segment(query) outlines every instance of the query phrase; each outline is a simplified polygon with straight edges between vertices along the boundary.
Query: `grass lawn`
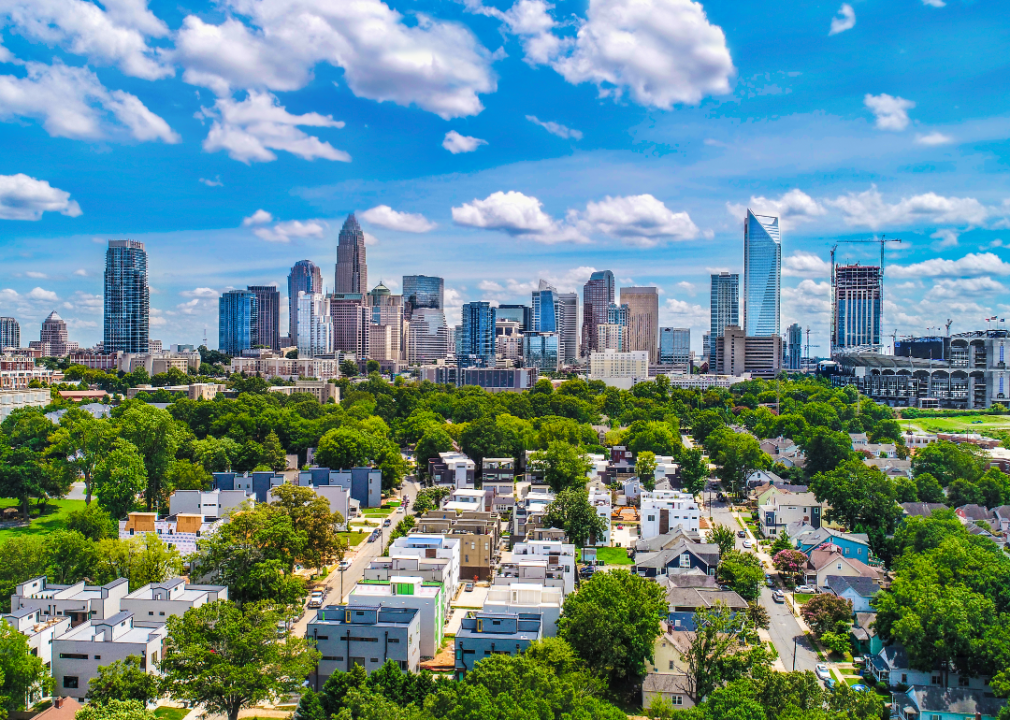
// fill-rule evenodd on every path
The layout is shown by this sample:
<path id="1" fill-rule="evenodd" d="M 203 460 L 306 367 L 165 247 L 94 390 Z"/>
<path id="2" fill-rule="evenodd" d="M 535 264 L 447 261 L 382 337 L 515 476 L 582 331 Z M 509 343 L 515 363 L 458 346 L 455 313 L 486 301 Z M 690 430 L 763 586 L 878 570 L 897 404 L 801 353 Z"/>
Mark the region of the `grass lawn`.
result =
<path id="1" fill-rule="evenodd" d="M 633 560 L 627 557 L 627 553 L 625 548 L 607 547 L 599 547 L 597 550 L 597 561 L 601 560 L 608 565 L 633 565 Z"/>
<path id="2" fill-rule="evenodd" d="M 986 430 L 999 430 L 1010 431 L 1010 416 L 1002 415 L 965 415 L 936 418 L 919 418 L 911 421 L 912 425 L 918 427 L 926 432 L 978 432 L 984 434 Z M 902 424 L 906 424 L 910 421 L 902 421 Z"/>
<path id="3" fill-rule="evenodd" d="M 362 510 L 362 514 L 367 517 L 387 517 L 395 510 L 392 508 L 366 508 Z"/>
<path id="4" fill-rule="evenodd" d="M 796 604 L 800 605 L 804 604 L 810 600 L 815 595 L 811 594 L 795 593 L 794 598 Z"/>
<path id="5" fill-rule="evenodd" d="M 339 537 L 347 542 L 349 546 L 353 547 L 356 546 L 365 540 L 370 534 L 370 532 L 357 533 L 355 532 L 346 532 L 342 533 L 337 533 Z"/>
<path id="6" fill-rule="evenodd" d="M 180 720 L 192 711 L 191 709 L 185 708 L 179 708 L 164 706 L 160 706 L 153 712 L 154 716 L 160 720 Z"/>
<path id="7" fill-rule="evenodd" d="M 65 516 L 69 511 L 85 509 L 85 500 L 55 500 L 47 503 L 46 514 L 39 518 L 34 515 L 35 507 L 32 503 L 32 518 L 29 527 L 12 528 L 0 530 L 0 542 L 16 535 L 27 535 L 46 534 L 65 528 Z M 15 499 L 2 499 L 0 503 L 0 509 L 19 505 Z"/>

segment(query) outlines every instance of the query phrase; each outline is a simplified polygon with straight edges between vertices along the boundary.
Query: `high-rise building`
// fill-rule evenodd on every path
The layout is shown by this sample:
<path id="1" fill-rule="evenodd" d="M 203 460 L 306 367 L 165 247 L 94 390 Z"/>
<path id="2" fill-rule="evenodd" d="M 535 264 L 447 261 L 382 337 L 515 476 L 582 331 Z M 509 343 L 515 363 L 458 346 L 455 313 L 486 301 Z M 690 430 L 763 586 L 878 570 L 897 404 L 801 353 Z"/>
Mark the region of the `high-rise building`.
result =
<path id="1" fill-rule="evenodd" d="M 883 277 L 879 266 L 836 265 L 834 269 L 833 320 L 831 339 L 832 349 L 865 346 L 881 346 L 882 281 Z"/>
<path id="2" fill-rule="evenodd" d="M 401 360 L 404 341 L 403 299 L 401 295 L 395 295 L 381 282 L 368 293 L 368 303 L 371 310 L 371 331 L 375 337 L 370 341 L 371 351 L 369 357 L 376 360 L 395 361 Z"/>
<path id="3" fill-rule="evenodd" d="M 615 298 L 615 279 L 611 270 L 593 272 L 584 286 L 583 294 L 582 356 L 587 356 L 593 351 L 599 349 L 596 344 L 598 335 L 597 326 L 608 323 L 608 311 Z"/>
<path id="4" fill-rule="evenodd" d="M 659 360 L 661 364 L 687 365 L 691 364 L 690 337 L 690 328 L 683 328 L 661 327 L 660 332 L 660 341 Z"/>
<path id="5" fill-rule="evenodd" d="M 540 279 L 538 289 L 532 292 L 531 315 L 531 332 L 557 332 L 557 314 L 556 310 L 557 290 L 545 281 Z"/>
<path id="6" fill-rule="evenodd" d="M 579 356 L 578 350 L 579 330 L 578 323 L 579 319 L 578 310 L 578 293 L 558 293 L 556 297 L 555 309 L 556 315 L 556 325 L 559 338 L 559 351 L 561 363 L 567 365 L 574 364 Z"/>
<path id="7" fill-rule="evenodd" d="M 333 328 L 333 352 L 354 353 L 358 359 L 367 357 L 370 351 L 370 342 L 371 308 L 366 305 L 364 295 L 360 293 L 334 293 L 327 297 Z"/>
<path id="8" fill-rule="evenodd" d="M 355 293 L 362 294 L 367 293 L 367 271 L 365 241 L 364 234 L 353 213 L 346 219 L 339 234 L 337 252 L 337 258 L 334 293 L 339 294 Z"/>
<path id="9" fill-rule="evenodd" d="M 744 227 L 744 262 L 743 329 L 748 336 L 780 336 L 781 244 L 779 218 L 774 216 L 757 215 L 748 209 Z"/>
<path id="10" fill-rule="evenodd" d="M 258 314 L 258 294 L 249 290 L 235 290 L 223 293 L 219 299 L 219 351 L 232 356 L 241 355 L 242 351 L 260 344 L 258 336 L 259 323 Z"/>
<path id="11" fill-rule="evenodd" d="M 39 341 L 30 341 L 29 347 L 40 351 L 44 357 L 63 357 L 79 349 L 79 344 L 75 342 L 70 342 L 66 323 L 56 311 L 52 311 L 48 317 L 42 323 Z"/>
<path id="12" fill-rule="evenodd" d="M 624 334 L 626 330 L 626 324 L 610 323 L 603 323 L 596 326 L 597 334 L 595 345 L 597 349 L 593 352 L 600 352 L 607 350 L 623 351 L 624 341 Z"/>
<path id="13" fill-rule="evenodd" d="M 798 323 L 793 323 L 787 329 L 787 366 L 789 369 L 798 370 L 802 369 L 802 354 L 803 332 L 802 328 Z"/>
<path id="14" fill-rule="evenodd" d="M 0 351 L 9 348 L 20 348 L 20 329 L 19 324 L 15 318 L 9 317 L 0 317 Z"/>
<path id="15" fill-rule="evenodd" d="M 709 335 L 710 343 L 708 352 L 704 353 L 710 363 L 710 367 L 714 367 L 715 340 L 723 335 L 724 328 L 728 326 L 740 326 L 739 313 L 739 274 L 723 272 L 711 275 L 710 308 L 710 331 Z"/>
<path id="16" fill-rule="evenodd" d="M 558 336 L 556 332 L 528 332 L 523 334 L 524 366 L 530 368 L 536 368 L 541 372 L 556 372 L 559 365 L 559 347 Z"/>
<path id="17" fill-rule="evenodd" d="M 714 351 L 712 350 L 711 335 L 711 331 L 704 331 L 702 338 L 702 354 L 703 362 L 709 362 L 710 370 L 714 370 Z"/>
<path id="18" fill-rule="evenodd" d="M 149 311 L 148 260 L 144 244 L 134 240 L 110 240 L 107 249 L 104 281 L 103 352 L 108 353 L 122 352 L 135 353 L 148 353 L 149 329 Z"/>
<path id="19" fill-rule="evenodd" d="M 504 320 L 497 316 L 495 326 L 495 348 L 496 358 L 515 362 L 522 358 L 522 335 L 520 322 L 513 320 Z"/>
<path id="20" fill-rule="evenodd" d="M 408 324 L 405 333 L 408 339 L 406 353 L 408 363 L 412 365 L 432 363 L 447 357 L 449 353 L 449 332 L 444 313 L 444 280 L 440 277 L 417 275 L 403 276 L 403 315 Z"/>
<path id="21" fill-rule="evenodd" d="M 773 378 L 781 371 L 784 353 L 784 342 L 780 336 L 748 336 L 738 326 L 727 326 L 722 336 L 713 340 L 716 358 L 715 371 L 719 374 L 740 377 L 745 371 L 754 377 Z"/>
<path id="22" fill-rule="evenodd" d="M 456 340 L 457 348 L 456 356 L 459 367 L 495 367 L 496 357 L 495 349 L 496 309 L 485 301 L 477 301 L 462 305 L 462 320 Z"/>
<path id="23" fill-rule="evenodd" d="M 409 320 L 415 308 L 424 308 L 444 311 L 444 280 L 440 277 L 417 275 L 403 276 L 402 288 L 403 292 L 403 301 L 405 317 Z"/>
<path id="24" fill-rule="evenodd" d="M 504 305 L 499 305 L 497 309 L 497 317 L 498 321 L 502 321 L 506 320 L 518 323 L 520 332 L 529 331 L 532 327 L 532 315 L 530 306 L 518 304 L 508 304 Z"/>
<path id="25" fill-rule="evenodd" d="M 309 293 L 301 292 L 298 297 L 298 319 L 297 326 L 298 330 L 297 345 L 299 358 L 310 358 L 333 353 L 333 323 L 329 313 L 329 300 L 321 293 Z"/>
<path id="26" fill-rule="evenodd" d="M 288 276 L 289 330 L 288 336 L 290 345 L 299 345 L 299 329 L 298 324 L 299 312 L 299 293 L 315 294 L 324 292 L 321 271 L 311 260 L 302 260 L 295 263 Z"/>
<path id="27" fill-rule="evenodd" d="M 257 295 L 257 329 L 256 333 L 258 345 L 265 346 L 275 351 L 280 350 L 280 295 L 278 290 L 274 285 L 268 286 L 248 286 L 247 290 Z"/>
<path id="28" fill-rule="evenodd" d="M 650 363 L 656 363 L 658 356 L 658 291 L 656 287 L 631 287 L 620 289 L 620 303 L 628 306 L 628 318 L 624 352 L 643 350 L 649 352 Z"/>

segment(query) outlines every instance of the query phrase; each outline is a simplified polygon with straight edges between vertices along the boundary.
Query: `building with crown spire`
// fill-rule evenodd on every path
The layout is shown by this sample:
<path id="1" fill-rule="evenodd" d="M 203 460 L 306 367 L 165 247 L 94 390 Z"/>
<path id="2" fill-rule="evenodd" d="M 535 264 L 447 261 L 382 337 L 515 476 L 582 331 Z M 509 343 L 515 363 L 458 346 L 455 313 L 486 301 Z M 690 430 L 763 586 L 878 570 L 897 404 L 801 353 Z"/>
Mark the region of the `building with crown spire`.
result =
<path id="1" fill-rule="evenodd" d="M 69 342 L 67 324 L 54 309 L 42 324 L 39 341 L 30 341 L 29 348 L 40 350 L 44 357 L 63 357 L 79 349 L 79 344 L 75 342 Z"/>
<path id="2" fill-rule="evenodd" d="M 338 294 L 357 293 L 364 295 L 368 292 L 367 285 L 367 269 L 364 233 L 352 212 L 346 220 L 341 229 L 338 240 L 334 293 Z"/>

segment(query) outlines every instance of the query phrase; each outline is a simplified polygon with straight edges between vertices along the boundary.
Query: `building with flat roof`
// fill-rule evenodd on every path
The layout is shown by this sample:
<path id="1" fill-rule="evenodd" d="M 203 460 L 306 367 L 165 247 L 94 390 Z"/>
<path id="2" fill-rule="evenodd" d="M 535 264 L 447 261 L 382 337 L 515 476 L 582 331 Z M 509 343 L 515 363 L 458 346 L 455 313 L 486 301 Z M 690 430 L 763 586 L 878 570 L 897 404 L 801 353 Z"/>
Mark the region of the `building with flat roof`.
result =
<path id="1" fill-rule="evenodd" d="M 864 266 L 856 265 L 835 265 L 833 281 L 831 344 L 832 350 L 864 346 L 868 348 L 881 346 L 881 322 L 883 295 L 883 275 L 879 266 Z"/>
<path id="2" fill-rule="evenodd" d="M 728 326 L 724 329 L 723 336 L 715 340 L 716 372 L 723 375 L 739 376 L 747 373 L 754 377 L 772 378 L 782 370 L 785 352 L 784 341 L 779 335 L 759 336 L 746 336 L 740 327 Z"/>
<path id="3" fill-rule="evenodd" d="M 658 288 L 651 287 L 628 287 L 620 289 L 620 304 L 628 306 L 628 319 L 624 350 L 629 351 L 647 351 L 649 362 L 654 363 L 658 360 L 658 331 L 659 313 Z"/>
<path id="4" fill-rule="evenodd" d="M 594 507 L 596 514 L 604 520 L 606 524 L 606 530 L 602 535 L 591 538 L 589 544 L 600 546 L 609 546 L 611 537 L 611 523 L 612 499 L 610 490 L 594 486 L 590 489 L 588 498 L 590 505 Z"/>
<path id="5" fill-rule="evenodd" d="M 593 351 L 603 349 L 597 344 L 598 336 L 598 326 L 608 323 L 608 308 L 615 300 L 615 278 L 610 270 L 592 272 L 589 280 L 584 284 L 583 292 L 582 354 L 587 355 Z"/>
<path id="6" fill-rule="evenodd" d="M 482 611 L 489 613 L 524 615 L 538 615 L 541 620 L 543 637 L 553 637 L 557 635 L 557 622 L 560 616 L 564 598 L 562 589 L 535 584 L 514 582 L 509 584 L 497 584 L 489 588 Z"/>
<path id="7" fill-rule="evenodd" d="M 490 512 L 471 510 L 457 510 L 447 507 L 437 510 L 430 510 L 417 520 L 417 524 L 408 535 L 445 535 L 460 541 L 459 579 L 464 580 L 476 579 L 485 581 L 491 577 L 498 555 L 500 532 L 498 518 Z"/>
<path id="8" fill-rule="evenodd" d="M 541 584 L 561 587 L 566 596 L 574 590 L 574 584 L 576 568 L 575 557 L 575 548 L 573 544 L 556 540 L 538 540 L 528 539 L 524 542 L 515 544 L 512 551 L 512 557 L 513 563 L 543 563 L 547 572 L 546 579 L 562 580 L 560 585 L 545 582 Z M 522 582 L 522 577 L 517 581 Z"/>
<path id="9" fill-rule="evenodd" d="M 448 565 L 446 588 L 448 597 L 447 601 L 454 594 L 461 577 L 461 538 L 436 533 L 434 534 L 410 533 L 404 537 L 396 538 L 388 547 L 388 558 L 423 558 L 427 560 L 440 559 L 447 561 Z"/>
<path id="10" fill-rule="evenodd" d="M 147 533 L 156 533 L 166 544 L 175 546 L 183 557 L 197 551 L 196 543 L 201 536 L 220 527 L 226 521 L 216 516 L 205 516 L 201 514 L 178 514 L 159 519 L 156 513 L 132 512 L 126 520 L 119 520 L 119 539 L 126 539 Z"/>
<path id="11" fill-rule="evenodd" d="M 416 608 L 350 604 L 345 606 L 328 606 L 318 610 L 315 618 L 308 623 L 305 637 L 312 640 L 322 656 L 315 672 L 310 675 L 309 682 L 316 691 L 321 690 L 330 676 L 337 672 L 347 672 L 359 664 L 368 674 L 381 667 L 389 660 L 394 661 L 403 672 L 418 672 L 421 655 L 420 648 L 420 611 Z"/>
<path id="12" fill-rule="evenodd" d="M 328 468 L 312 468 L 300 471 L 298 477 L 297 484 L 304 486 L 338 486 L 348 489 L 351 498 L 359 503 L 362 508 L 379 507 L 382 503 L 381 495 L 382 489 L 381 469 L 370 467 L 359 467 L 346 470 L 332 470 Z"/>
<path id="13" fill-rule="evenodd" d="M 11 597 L 11 612 L 22 610 L 42 612 L 41 617 L 46 620 L 61 616 L 70 618 L 72 626 L 76 626 L 90 619 L 102 619 L 113 616 L 121 610 L 120 601 L 128 594 L 128 580 L 121 578 L 103 586 L 89 586 L 83 580 L 72 584 L 52 584 L 45 575 L 30 579 L 17 585 Z"/>
<path id="14" fill-rule="evenodd" d="M 31 654 L 40 658 L 48 672 L 52 673 L 52 645 L 53 639 L 67 632 L 71 626 L 71 616 L 59 615 L 45 615 L 40 608 L 34 608 L 19 608 L 1 616 L 2 620 L 27 638 L 29 650 Z M 42 688 L 36 693 L 40 696 Z"/>
<path id="15" fill-rule="evenodd" d="M 311 260 L 302 260 L 295 263 L 292 267 L 288 277 L 289 344 L 297 345 L 299 334 L 299 306 L 298 299 L 301 292 L 309 295 L 323 292 L 323 285 L 321 271 Z"/>
<path id="16" fill-rule="evenodd" d="M 16 319 L 12 317 L 0 317 L 0 353 L 7 349 L 16 349 L 20 348 L 21 342 L 20 326 Z"/>
<path id="17" fill-rule="evenodd" d="M 688 532 L 700 530 L 700 510 L 694 497 L 688 493 L 672 490 L 642 491 L 640 503 L 641 527 L 641 538 L 646 539 L 666 534 L 678 526 Z"/>
<path id="18" fill-rule="evenodd" d="M 356 584 L 349 596 L 348 605 L 380 606 L 384 608 L 401 608 L 416 609 L 419 615 L 420 635 L 419 647 L 421 659 L 433 658 L 441 646 L 444 635 L 448 591 L 441 583 L 425 582 L 422 578 L 414 576 L 395 576 L 386 581 L 374 581 L 364 580 Z"/>
<path id="19" fill-rule="evenodd" d="M 475 463 L 463 453 L 450 451 L 439 453 L 439 459 L 430 458 L 428 464 L 428 475 L 434 484 L 444 486 L 448 485 L 458 489 L 474 488 L 475 470 Z"/>
<path id="20" fill-rule="evenodd" d="M 659 332 L 659 360 L 660 364 L 688 366 L 692 363 L 690 328 L 660 327 Z"/>
<path id="21" fill-rule="evenodd" d="M 212 486 L 213 490 L 230 491 L 241 491 L 254 497 L 256 502 L 266 502 L 269 489 L 284 482 L 284 475 L 271 471 L 254 471 L 241 474 L 234 472 L 218 472 L 212 473 Z"/>
<path id="22" fill-rule="evenodd" d="M 38 388 L 26 389 L 0 389 L 0 422 L 7 418 L 10 414 L 16 410 L 30 407 L 43 408 L 51 404 L 52 400 L 49 389 L 45 388 Z"/>
<path id="23" fill-rule="evenodd" d="M 241 490 L 227 490 L 216 489 L 208 491 L 194 490 L 175 490 L 169 498 L 170 508 L 170 514 L 199 514 L 217 517 L 224 517 L 225 513 L 241 506 L 254 504 L 255 496 L 251 491 Z"/>
<path id="24" fill-rule="evenodd" d="M 589 378 L 593 380 L 602 380 L 608 384 L 614 380 L 621 380 L 626 381 L 628 387 L 638 381 L 649 379 L 649 354 L 646 350 L 636 351 L 620 352 L 610 349 L 591 353 L 589 359 Z"/>
<path id="25" fill-rule="evenodd" d="M 135 627 L 155 627 L 166 624 L 168 617 L 181 616 L 188 610 L 209 603 L 228 599 L 228 587 L 219 585 L 192 585 L 177 577 L 160 583 L 150 583 L 136 590 L 122 598 L 120 604 L 121 610 L 133 614 Z"/>
<path id="26" fill-rule="evenodd" d="M 455 636 L 455 674 L 457 679 L 462 679 L 481 660 L 491 655 L 498 654 L 518 655 L 532 643 L 542 638 L 542 618 L 535 614 L 523 614 L 479 612 L 470 611 L 462 620 L 461 625 Z"/>
<path id="27" fill-rule="evenodd" d="M 103 352 L 149 353 L 149 297 L 147 256 L 144 243 L 132 240 L 109 240 L 104 278 Z"/>

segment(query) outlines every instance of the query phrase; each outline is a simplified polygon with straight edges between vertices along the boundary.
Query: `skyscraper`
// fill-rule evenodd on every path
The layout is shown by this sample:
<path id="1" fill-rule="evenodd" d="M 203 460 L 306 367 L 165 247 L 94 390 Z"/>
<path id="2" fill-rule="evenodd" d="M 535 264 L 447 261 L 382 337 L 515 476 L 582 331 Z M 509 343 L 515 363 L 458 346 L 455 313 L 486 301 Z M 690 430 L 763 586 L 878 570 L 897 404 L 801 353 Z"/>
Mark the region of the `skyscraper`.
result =
<path id="1" fill-rule="evenodd" d="M 404 318 L 409 323 L 406 333 L 408 339 L 406 356 L 409 364 L 425 364 L 446 358 L 449 353 L 449 333 L 444 314 L 444 280 L 440 277 L 417 275 L 402 276 Z"/>
<path id="2" fill-rule="evenodd" d="M 865 346 L 879 346 L 881 342 L 882 274 L 879 266 L 836 265 L 834 269 L 833 318 L 831 341 L 832 349 Z"/>
<path id="3" fill-rule="evenodd" d="M 656 363 L 658 358 L 658 289 L 651 287 L 633 287 L 620 289 L 620 304 L 628 306 L 628 320 L 624 352 L 643 350 L 649 352 L 650 363 Z"/>
<path id="4" fill-rule="evenodd" d="M 327 355 L 333 352 L 333 323 L 329 313 L 329 303 L 323 293 L 308 293 L 302 292 L 298 297 L 298 330 L 297 345 L 299 358 L 310 358 L 322 355 Z"/>
<path id="5" fill-rule="evenodd" d="M 107 251 L 104 284 L 103 348 L 106 353 L 122 352 L 135 353 L 147 353 L 149 346 L 149 299 L 147 255 L 143 243 L 131 240 L 110 240 Z"/>
<path id="6" fill-rule="evenodd" d="M 613 273 L 609 270 L 594 272 L 584 286 L 583 295 L 582 355 L 587 356 L 594 350 L 599 349 L 597 345 L 597 325 L 608 323 L 608 310 L 615 298 L 615 281 Z"/>
<path id="7" fill-rule="evenodd" d="M 9 317 L 0 317 L 0 351 L 6 348 L 20 348 L 20 328 L 18 323 L 15 318 Z"/>
<path id="8" fill-rule="evenodd" d="M 365 296 L 359 293 L 334 293 L 326 297 L 333 328 L 333 352 L 354 353 L 358 359 L 366 358 L 370 351 L 370 330 L 372 309 L 365 303 Z"/>
<path id="9" fill-rule="evenodd" d="M 403 311 L 403 299 L 401 295 L 395 295 L 381 282 L 368 293 L 368 303 L 371 310 L 371 329 L 372 337 L 369 357 L 376 360 L 399 361 L 402 357 L 404 316 Z"/>
<path id="10" fill-rule="evenodd" d="M 802 363 L 802 354 L 803 332 L 802 328 L 798 323 L 793 323 L 787 329 L 787 368 L 800 371 Z"/>
<path id="11" fill-rule="evenodd" d="M 28 347 L 40 350 L 43 356 L 54 357 L 62 357 L 79 349 L 78 342 L 70 342 L 66 323 L 56 311 L 52 311 L 41 326 L 39 341 L 31 341 Z"/>
<path id="12" fill-rule="evenodd" d="M 279 292 L 274 285 L 268 286 L 248 286 L 247 290 L 257 295 L 257 327 L 256 332 L 257 344 L 267 347 L 275 351 L 280 350 L 280 297 Z"/>
<path id="13" fill-rule="evenodd" d="M 309 260 L 302 260 L 295 263 L 289 274 L 288 279 L 289 325 L 288 341 L 290 345 L 299 345 L 299 327 L 298 329 L 299 307 L 298 297 L 300 292 L 311 294 L 324 292 L 321 272 L 319 267 Z"/>
<path id="14" fill-rule="evenodd" d="M 747 336 L 780 336 L 781 243 L 779 217 L 756 215 L 748 209 L 744 227 L 744 263 L 743 328 Z"/>
<path id="15" fill-rule="evenodd" d="M 524 366 L 536 368 L 541 372 L 556 372 L 559 365 L 559 357 L 558 336 L 556 332 L 528 332 L 523 334 L 523 342 Z"/>
<path id="16" fill-rule="evenodd" d="M 410 318 L 415 308 L 425 308 L 439 310 L 444 310 L 443 301 L 444 297 L 444 283 L 443 278 L 423 275 L 409 275 L 403 277 L 402 284 L 403 298 L 405 317 Z"/>
<path id="17" fill-rule="evenodd" d="M 258 295 L 250 290 L 241 290 L 235 289 L 222 294 L 219 299 L 219 350 L 223 353 L 233 356 L 239 355 L 245 350 L 260 344 L 258 336 L 259 323 L 258 316 Z"/>
<path id="18" fill-rule="evenodd" d="M 457 350 L 457 360 L 460 367 L 495 367 L 496 356 L 495 349 L 495 337 L 496 309 L 484 300 L 463 304 L 462 309 L 462 320 L 456 340 Z"/>
<path id="19" fill-rule="evenodd" d="M 532 324 L 532 315 L 530 306 L 518 304 L 508 304 L 506 305 L 499 305 L 497 309 L 497 317 L 498 321 L 512 321 L 518 323 L 520 332 L 531 330 Z"/>
<path id="20" fill-rule="evenodd" d="M 366 255 L 364 234 L 353 213 L 346 219 L 339 234 L 337 252 L 337 259 L 334 292 L 338 294 L 355 293 L 367 293 L 367 272 Z"/>
<path id="21" fill-rule="evenodd" d="M 660 341 L 659 360 L 661 364 L 689 365 L 691 361 L 690 346 L 690 329 L 684 328 L 661 327 L 660 332 Z"/>
<path id="22" fill-rule="evenodd" d="M 557 331 L 559 336 L 559 353 L 562 364 L 574 364 L 579 356 L 578 349 L 579 332 L 578 323 L 578 293 L 572 292 L 570 293 L 557 293 L 555 306 Z"/>
<path id="23" fill-rule="evenodd" d="M 710 331 L 709 336 L 710 342 L 709 351 L 706 356 L 710 363 L 710 367 L 715 368 L 715 357 L 716 339 L 723 335 L 726 326 L 740 326 L 739 313 L 739 274 L 723 272 L 711 275 L 710 308 Z"/>
<path id="24" fill-rule="evenodd" d="M 531 307 L 532 323 L 531 331 L 538 332 L 557 332 L 557 315 L 556 311 L 557 289 L 540 279 L 538 289 L 533 291 Z"/>

